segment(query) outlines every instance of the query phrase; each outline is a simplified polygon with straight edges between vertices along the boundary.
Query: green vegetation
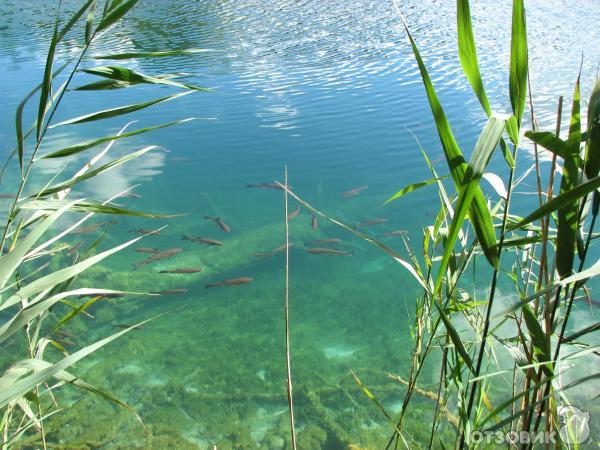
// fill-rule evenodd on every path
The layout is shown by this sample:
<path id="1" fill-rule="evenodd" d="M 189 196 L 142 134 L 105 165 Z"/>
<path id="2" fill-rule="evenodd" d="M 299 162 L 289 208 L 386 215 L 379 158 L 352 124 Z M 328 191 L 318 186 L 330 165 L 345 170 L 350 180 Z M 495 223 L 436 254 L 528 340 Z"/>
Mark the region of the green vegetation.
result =
<path id="1" fill-rule="evenodd" d="M 158 349 L 177 381 L 167 384 L 133 364 L 122 368 L 100 357 L 99 370 L 147 386 L 135 401 L 153 403 L 153 431 L 138 425 L 126 437 L 150 448 L 200 448 L 185 438 L 178 427 L 191 417 L 220 430 L 219 449 L 295 446 L 302 449 L 331 448 L 359 449 L 360 437 L 388 448 L 477 448 L 477 432 L 556 432 L 557 446 L 574 445 L 582 431 L 574 421 L 561 429 L 571 390 L 599 379 L 600 373 L 578 373 L 573 377 L 569 367 L 598 350 L 592 338 L 598 323 L 574 330 L 570 323 L 573 309 L 589 300 L 588 282 L 600 272 L 600 263 L 590 261 L 593 232 L 600 205 L 600 80 L 596 82 L 587 106 L 587 127 L 582 126 L 579 78 L 575 83 L 567 139 L 561 139 L 562 97 L 554 132 L 535 128 L 532 95 L 528 88 L 528 50 L 524 1 L 513 1 L 512 30 L 507 115 L 497 114 L 490 104 L 480 72 L 468 0 L 457 0 L 458 52 L 463 71 L 487 118 L 468 160 L 456 139 L 408 24 L 402 18 L 420 73 L 449 170 L 439 174 L 420 145 L 431 178 L 401 188 L 385 202 L 390 209 L 413 191 L 435 185 L 440 208 L 432 223 L 422 229 L 422 248 L 413 249 L 403 235 L 408 258 L 377 239 L 318 210 L 285 184 L 285 214 L 288 218 L 288 195 L 313 213 L 383 251 L 404 268 L 419 286 L 410 330 L 413 347 L 407 373 L 386 374 L 396 348 L 370 358 L 371 368 L 354 368 L 340 385 L 325 385 L 334 372 L 347 371 L 353 360 L 339 360 L 323 368 L 314 354 L 321 352 L 316 345 L 302 349 L 292 338 L 318 332 L 314 327 L 298 330 L 288 316 L 288 273 L 289 244 L 286 248 L 285 328 L 287 361 L 276 359 L 270 336 L 285 305 L 280 299 L 266 298 L 260 306 L 265 318 L 254 330 L 265 337 L 256 348 L 245 331 L 231 338 L 240 350 L 258 362 L 255 380 L 240 377 L 242 362 L 224 358 L 227 342 L 218 339 L 199 357 L 166 344 Z M 105 300 L 108 308 L 100 313 L 110 319 L 132 310 L 110 297 L 169 289 L 168 280 L 143 272 L 116 272 L 99 263 L 143 238 L 139 236 L 105 251 L 97 250 L 107 231 L 86 249 L 75 248 L 68 238 L 96 214 L 167 218 L 163 215 L 122 208 L 111 201 L 128 193 L 124 191 L 108 199 L 68 199 L 72 187 L 159 148 L 152 145 L 100 165 L 116 141 L 193 120 L 177 120 L 114 134 L 39 153 L 50 129 L 118 117 L 207 89 L 181 82 L 172 74 L 146 74 L 123 66 L 83 67 L 88 59 L 121 61 L 191 55 L 207 51 L 201 48 L 88 56 L 97 39 L 114 28 L 138 0 L 87 0 L 73 16 L 62 22 L 59 8 L 42 81 L 19 105 L 15 119 L 19 183 L 0 242 L 0 312 L 7 317 L 0 327 L 0 344 L 11 348 L 7 369 L 0 378 L 1 438 L 3 449 L 19 444 L 48 447 L 46 423 L 59 428 L 69 425 L 80 446 L 102 447 L 115 441 L 104 433 L 115 413 L 110 402 L 141 423 L 132 405 L 102 387 L 102 380 L 84 381 L 71 373 L 72 365 L 146 322 L 136 323 L 71 353 L 66 350 L 64 325 L 76 323 L 94 303 Z M 273 236 L 282 235 L 281 224 L 272 223 L 229 239 L 226 252 L 212 254 L 209 266 L 200 253 L 187 253 L 177 259 L 186 267 L 205 267 L 201 275 L 189 275 L 192 281 L 251 265 L 248 255 L 273 249 Z M 142 102 L 90 113 L 60 122 L 53 121 L 60 104 L 80 90 L 112 91 L 146 84 L 179 90 L 175 93 Z M 62 181 L 51 180 L 42 188 L 28 195 L 34 165 L 41 160 L 81 156 L 105 144 L 81 169 Z M 255 306 L 241 302 L 211 303 L 210 299 L 198 309 L 215 319 L 203 325 L 199 338 L 245 325 L 230 313 L 235 307 L 240 317 L 250 317 Z M 534 211 L 513 211 L 510 204 L 517 186 L 522 185 L 519 152 L 532 147 L 538 204 Z M 73 402 L 73 415 L 65 414 L 52 392 L 66 383 L 109 401 L 93 405 L 98 417 L 82 417 L 91 403 Z M 55 70 L 55 52 L 67 34 L 78 31 L 83 39 L 81 54 Z M 494 177 L 497 196 L 486 195 L 480 184 L 498 148 L 506 165 L 506 178 Z M 332 413 L 344 403 L 339 398 L 352 399 L 352 419 L 342 427 Z M 382 427 L 367 427 L 369 412 L 378 410 L 391 436 L 381 436 Z M 26 131 L 23 125 L 25 108 L 39 95 L 35 121 Z M 340 293 L 316 284 L 304 287 L 308 293 L 332 298 Z M 538 145 L 553 154 L 547 175 L 538 160 Z M 294 242 L 311 240 L 315 235 L 305 227 L 292 230 Z M 340 309 L 338 320 L 369 311 L 342 310 L 346 298 L 331 302 Z M 289 411 L 294 403 L 296 423 L 286 415 L 284 378 L 288 378 Z M 332 306 L 306 302 L 302 307 L 316 316 Z M 437 371 L 437 387 L 430 391 L 424 375 L 434 367 Z M 390 410 L 389 399 L 404 393 L 399 415 Z M 73 87 L 80 72 L 100 79 Z M 209 389 L 197 389 L 186 382 L 210 379 Z M 366 286 L 354 296 L 378 295 L 377 287 Z M 146 349 L 130 342 L 122 344 L 132 355 Z M 272 426 L 258 440 L 252 431 L 266 423 Z M 371 387 L 366 378 L 386 377 L 388 383 Z M 226 410 L 220 404 L 249 402 L 245 408 Z M 198 328 L 197 317 L 188 317 L 178 325 Z M 363 393 L 374 407 L 371 411 L 355 400 Z M 255 298 L 266 297 L 260 287 L 247 287 Z M 66 219 L 70 224 L 63 232 L 54 231 Z M 107 280 L 106 288 L 73 286 L 95 286 L 99 280 Z M 294 372 L 296 357 L 306 363 Z M 61 85 L 56 82 L 66 70 L 68 74 Z M 290 303 L 294 309 L 295 291 L 291 289 Z M 260 403 L 264 417 L 253 410 Z M 226 383 L 235 383 L 236 390 L 226 389 Z M 363 336 L 350 328 L 348 335 Z"/>
<path id="2" fill-rule="evenodd" d="M 411 367 L 407 379 L 396 378 L 408 386 L 399 418 L 395 422 L 373 392 L 353 373 L 357 385 L 377 406 L 389 422 L 392 435 L 386 448 L 413 448 L 424 443 L 412 441 L 404 426 L 415 393 L 435 398 L 437 406 L 433 417 L 428 446 L 450 447 L 448 440 L 438 437 L 442 421 L 455 424 L 455 448 L 486 446 L 480 432 L 523 432 L 537 436 L 540 431 L 556 432 L 556 445 L 576 445 L 585 438 L 586 424 L 567 420 L 567 427 L 561 430 L 563 414 L 570 406 L 568 390 L 600 378 L 600 373 L 583 373 L 567 383 L 561 377 L 577 359 L 597 352 L 597 346 L 587 339 L 598 329 L 597 324 L 567 333 L 572 306 L 590 298 L 585 283 L 600 272 L 600 264 L 586 264 L 600 202 L 598 168 L 600 145 L 598 137 L 600 82 L 595 85 L 589 102 L 587 131 L 581 131 L 579 78 L 575 85 L 567 140 L 559 138 L 561 119 L 560 107 L 555 132 L 536 130 L 530 91 L 528 96 L 528 56 L 525 11 L 522 0 L 513 1 L 512 33 L 508 97 L 513 115 L 502 116 L 492 112 L 480 74 L 468 0 L 457 0 L 457 17 L 459 56 L 464 73 L 488 118 L 467 163 L 458 144 L 406 21 L 402 18 L 423 82 L 453 183 L 453 190 L 444 184 L 421 147 L 432 179 L 405 187 L 390 198 L 386 204 L 424 186 L 437 183 L 440 208 L 434 222 L 423 229 L 423 248 L 418 252 L 406 245 L 410 259 L 406 260 L 380 242 L 320 212 L 290 191 L 305 207 L 382 249 L 408 270 L 423 290 L 417 298 L 412 333 L 414 348 Z M 528 143 L 520 141 L 523 134 L 533 143 L 539 207 L 528 214 L 510 210 L 512 194 L 520 180 L 516 180 L 518 150 Z M 508 177 L 499 191 L 506 193 L 489 206 L 479 183 L 496 148 L 500 148 L 508 167 Z M 426 361 L 440 357 L 438 392 L 427 393 L 418 387 Z M 513 305 L 498 307 L 498 284 L 501 276 L 511 283 Z M 551 152 L 553 156 L 545 188 L 538 158 L 538 145 Z M 523 118 L 528 101 L 534 129 L 525 131 Z M 513 382 L 501 388 L 494 382 L 508 374 Z M 559 192 L 554 194 L 557 166 L 562 166 Z M 485 256 L 488 270 L 475 266 Z M 522 443 L 521 449 L 533 447 L 532 441 Z M 481 277 L 488 277 L 484 291 Z"/>
<path id="3" fill-rule="evenodd" d="M 96 251 L 101 238 L 85 249 L 77 249 L 68 243 L 68 238 L 95 214 L 126 215 L 157 218 L 167 216 L 125 209 L 112 204 L 112 200 L 128 193 L 122 192 L 106 200 L 67 199 L 73 186 L 159 148 L 155 146 L 149 146 L 101 165 L 97 163 L 105 157 L 116 140 L 185 122 L 189 119 L 148 127 L 125 133 L 126 125 L 119 134 L 39 154 L 48 132 L 52 128 L 120 116 L 203 89 L 176 82 L 164 76 L 147 76 L 123 67 L 82 69 L 95 42 L 103 33 L 110 33 L 122 17 L 136 4 L 137 0 L 108 0 L 102 4 L 94 0 L 88 0 L 67 21 L 61 21 L 60 1 L 55 21 L 42 82 L 24 99 L 17 109 L 15 119 L 17 145 L 13 153 L 18 157 L 20 174 L 17 192 L 10 206 L 0 245 L 0 289 L 1 293 L 0 312 L 7 317 L 0 328 L 0 343 L 11 346 L 11 361 L 2 360 L 9 367 L 0 378 L 0 395 L 2 448 L 10 448 L 32 429 L 38 430 L 41 444 L 46 447 L 44 421 L 61 411 L 53 396 L 53 390 L 64 384 L 70 384 L 109 400 L 134 412 L 130 406 L 103 389 L 87 383 L 67 371 L 72 365 L 140 325 L 135 324 L 70 354 L 64 349 L 69 336 L 61 329 L 100 299 L 123 295 L 125 291 L 91 287 L 73 288 L 76 279 L 105 259 L 140 240 L 142 236 L 101 252 Z M 143 83 L 168 85 L 184 91 L 151 101 L 95 112 L 58 123 L 52 121 L 68 92 L 82 71 L 109 80 L 111 90 Z M 53 177 L 40 191 L 26 195 L 35 162 L 47 158 L 64 158 L 85 152 L 101 144 L 109 144 L 71 177 L 57 183 Z M 55 52 L 65 36 L 82 24 L 84 41 L 79 56 L 54 71 Z M 25 132 L 23 125 L 24 111 L 32 99 L 39 95 L 39 105 L 34 123 Z M 200 51 L 196 49 L 141 55 L 145 58 Z M 71 223 L 63 232 L 53 232 L 60 220 Z M 55 86 L 60 74 L 68 68 L 68 75 L 62 84 Z M 85 89 L 106 89 L 108 85 L 101 81 Z M 51 261 L 40 265 L 39 260 L 48 256 Z M 135 58 L 136 55 L 119 55 L 119 59 Z M 60 303 L 67 311 L 55 309 Z M 13 351 L 15 346 L 20 349 L 20 356 Z"/>

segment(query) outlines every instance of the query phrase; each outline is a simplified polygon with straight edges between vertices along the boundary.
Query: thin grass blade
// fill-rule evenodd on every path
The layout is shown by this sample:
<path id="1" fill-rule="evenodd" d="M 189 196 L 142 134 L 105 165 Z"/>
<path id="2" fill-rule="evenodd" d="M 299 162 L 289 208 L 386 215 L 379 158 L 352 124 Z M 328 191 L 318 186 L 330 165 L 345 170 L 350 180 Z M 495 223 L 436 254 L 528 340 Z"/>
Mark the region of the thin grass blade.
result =
<path id="1" fill-rule="evenodd" d="M 509 77 L 509 93 L 513 114 L 517 121 L 518 128 L 520 128 L 525 107 L 528 69 L 528 50 L 524 0 L 513 0 L 511 43 L 510 68 Z"/>
<path id="2" fill-rule="evenodd" d="M 156 99 L 146 102 L 119 107 L 105 110 L 81 116 L 58 123 L 51 126 L 48 128 L 54 128 L 58 126 L 90 122 L 115 117 L 127 114 L 164 102 L 169 101 L 189 94 L 195 91 L 187 91 Z"/>
<path id="3" fill-rule="evenodd" d="M 467 169 L 467 164 L 455 139 L 444 111 L 441 105 L 426 68 L 423 62 L 416 44 L 403 17 L 401 16 L 405 30 L 410 41 L 414 56 L 418 64 L 421 76 L 435 121 L 438 133 L 454 183 L 459 191 L 464 183 L 464 179 Z M 498 253 L 496 247 L 496 237 L 489 209 L 480 188 L 477 186 L 470 214 L 477 238 L 488 261 L 494 268 L 498 266 Z"/>

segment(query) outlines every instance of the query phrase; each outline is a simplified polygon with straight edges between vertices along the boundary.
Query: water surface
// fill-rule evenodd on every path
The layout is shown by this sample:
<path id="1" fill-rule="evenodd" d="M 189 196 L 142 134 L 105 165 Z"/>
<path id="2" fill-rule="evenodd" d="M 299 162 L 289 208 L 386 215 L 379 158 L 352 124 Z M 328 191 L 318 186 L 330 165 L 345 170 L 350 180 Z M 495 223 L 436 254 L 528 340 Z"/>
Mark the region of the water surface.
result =
<path id="1" fill-rule="evenodd" d="M 324 211 L 352 225 L 381 216 L 389 221 L 372 229 L 375 236 L 394 230 L 407 230 L 415 247 L 420 246 L 421 228 L 436 212 L 431 189 L 420 191 L 384 208 L 382 202 L 402 186 L 430 178 L 412 133 L 417 137 L 442 174 L 446 168 L 416 66 L 399 19 L 389 3 L 376 1 L 227 1 L 215 2 L 146 0 L 92 48 L 91 53 L 206 48 L 214 51 L 191 56 L 132 62 L 128 66 L 145 73 L 182 73 L 186 82 L 212 88 L 213 93 L 198 93 L 133 114 L 135 128 L 192 116 L 200 120 L 117 143 L 110 152 L 115 157 L 154 143 L 164 148 L 103 175 L 73 192 L 72 196 L 104 199 L 131 186 L 141 198 L 121 199 L 119 203 L 138 210 L 189 214 L 170 220 L 119 219 L 101 245 L 104 249 L 132 237 L 131 229 L 169 226 L 158 236 L 149 236 L 139 246 L 184 248 L 178 257 L 132 270 L 132 264 L 145 257 L 129 249 L 81 280 L 79 284 L 139 291 L 186 288 L 187 294 L 154 298 L 131 296 L 94 305 L 95 320 L 77 320 L 69 328 L 81 345 L 112 333 L 114 324 L 130 323 L 164 312 L 169 312 L 89 358 L 74 369 L 83 378 L 107 389 L 134 406 L 148 428 L 144 431 L 130 413 L 87 395 L 69 411 L 52 419 L 51 442 L 107 448 L 253 448 L 282 448 L 287 442 L 283 313 L 283 255 L 260 258 L 253 253 L 269 251 L 284 243 L 282 192 L 245 188 L 248 183 L 281 181 L 286 164 L 294 191 Z M 408 326 L 417 289 L 405 271 L 390 258 L 323 220 L 315 231 L 305 209 L 291 223 L 291 338 L 297 421 L 301 448 L 345 448 L 350 443 L 367 448 L 381 448 L 391 430 L 379 411 L 358 390 L 349 373 L 353 369 L 393 413 L 397 413 L 405 390 L 387 378 L 388 372 L 407 376 L 412 343 Z M 583 52 L 582 97 L 587 98 L 600 56 L 597 0 L 586 0 L 567 10 L 560 1 L 528 3 L 528 19 L 535 112 L 541 127 L 553 127 L 558 94 L 570 98 Z M 485 117 L 460 71 L 456 53 L 454 4 L 446 1 L 406 1 L 400 5 L 412 29 L 463 151 L 469 155 Z M 6 156 L 14 146 L 12 113 L 24 95 L 41 80 L 54 8 L 52 1 L 27 2 L 8 0 L 0 4 L 1 152 Z M 509 111 L 507 92 L 510 27 L 510 2 L 481 1 L 472 6 L 483 76 L 494 110 Z M 173 93 L 171 88 L 142 87 L 104 93 L 69 92 L 55 120 Z M 127 122 L 121 118 L 77 127 L 58 127 L 50 132 L 42 153 L 86 139 L 115 133 Z M 405 426 L 415 446 L 427 444 L 433 403 L 419 398 Z M 87 161 L 85 154 L 68 162 L 38 164 L 30 192 L 43 185 L 60 169 L 66 177 Z M 340 237 L 349 257 L 325 257 L 304 252 L 305 241 Z M 59 51 L 59 63 L 78 53 L 82 31 L 76 30 Z M 205 283 L 242 276 L 255 279 L 252 284 L 204 290 Z M 223 247 L 206 247 L 180 240 L 183 233 L 224 240 Z M 160 269 L 201 265 L 203 272 L 191 275 L 157 274 Z M 221 216 L 233 230 L 225 234 L 203 216 Z M 13 164 L 4 176 L 2 189 L 9 193 L 16 174 Z M 531 165 L 531 150 L 523 149 L 519 163 L 521 174 Z M 536 200 L 530 196 L 515 196 L 515 208 L 525 208 Z M 369 186 L 357 197 L 346 199 L 339 194 L 360 186 Z M 505 175 L 505 166 L 498 154 L 490 170 Z M 405 254 L 400 238 L 387 238 L 388 245 Z M 435 385 L 435 370 L 422 379 L 426 390 Z M 91 78 L 80 74 L 74 85 L 86 84 Z M 81 236 L 90 244 L 101 232 Z M 79 398 L 71 391 L 63 399 L 67 403 Z M 453 432 L 446 423 L 439 433 Z"/>

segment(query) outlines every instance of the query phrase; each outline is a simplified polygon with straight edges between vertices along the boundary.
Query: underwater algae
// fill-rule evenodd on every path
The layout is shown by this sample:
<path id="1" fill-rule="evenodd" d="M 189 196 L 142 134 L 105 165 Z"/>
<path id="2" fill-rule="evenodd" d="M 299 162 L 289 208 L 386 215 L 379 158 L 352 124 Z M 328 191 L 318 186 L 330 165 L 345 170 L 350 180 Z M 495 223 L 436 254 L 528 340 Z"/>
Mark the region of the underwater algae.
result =
<path id="1" fill-rule="evenodd" d="M 110 282 L 112 287 L 138 292 L 186 287 L 189 293 L 178 296 L 106 298 L 89 308 L 96 320 L 78 316 L 64 328 L 73 334 L 91 341 L 109 333 L 116 323 L 134 323 L 158 312 L 171 311 L 123 337 L 117 344 L 78 364 L 78 374 L 87 381 L 107 389 L 134 407 L 145 424 L 145 430 L 131 413 L 99 398 L 64 391 L 62 402 L 76 402 L 61 414 L 47 420 L 54 433 L 47 438 L 60 449 L 60 442 L 69 443 L 69 448 L 209 448 L 216 444 L 218 449 L 283 448 L 288 444 L 289 426 L 286 404 L 282 312 L 282 254 L 266 257 L 252 255 L 278 247 L 283 224 L 274 223 L 226 235 L 223 246 L 212 248 L 176 241 L 185 250 L 171 259 L 150 264 L 135 271 L 128 265 L 147 256 L 131 252 L 123 271 L 108 265 L 95 267 L 76 282 L 80 284 Z M 386 377 L 385 370 L 393 371 L 402 364 L 396 348 L 406 348 L 399 339 L 403 332 L 388 314 L 400 317 L 404 310 L 392 293 L 399 283 L 390 279 L 385 270 L 369 270 L 353 283 L 340 283 L 381 255 L 362 250 L 352 257 L 334 257 L 306 254 L 304 243 L 329 237 L 326 223 L 314 231 L 305 223 L 291 221 L 291 271 L 292 361 L 295 379 L 294 393 L 299 449 L 330 448 L 382 448 L 391 427 L 355 385 L 349 370 L 356 370 L 372 390 L 391 407 L 398 403 L 405 388 Z M 247 285 L 204 290 L 204 283 L 240 275 L 254 276 L 255 281 Z M 409 423 L 414 423 L 415 438 L 420 420 L 429 421 L 433 401 L 417 402 Z M 157 274 L 161 270 L 175 267 L 203 267 L 203 272 L 191 274 Z M 155 246 L 152 236 L 139 243 Z M 350 249 L 355 244 L 350 240 L 341 244 Z M 367 307 L 376 298 L 379 308 Z M 376 265 L 386 267 L 385 260 Z M 162 238 L 171 241 L 165 232 Z"/>

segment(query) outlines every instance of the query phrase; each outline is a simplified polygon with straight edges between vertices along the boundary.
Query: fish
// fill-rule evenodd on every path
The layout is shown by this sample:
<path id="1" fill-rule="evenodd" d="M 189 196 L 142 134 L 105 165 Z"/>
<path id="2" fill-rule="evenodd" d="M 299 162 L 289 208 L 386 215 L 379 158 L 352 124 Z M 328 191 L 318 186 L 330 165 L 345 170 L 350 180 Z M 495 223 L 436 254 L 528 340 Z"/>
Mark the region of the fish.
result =
<path id="1" fill-rule="evenodd" d="M 54 338 L 55 339 L 52 339 L 54 342 L 64 347 L 74 346 L 75 344 L 74 342 L 66 340 Z"/>
<path id="2" fill-rule="evenodd" d="M 328 239 L 317 240 L 307 243 L 305 243 L 305 246 L 313 246 L 325 244 L 338 244 L 342 243 L 342 240 L 338 238 L 332 238 Z"/>
<path id="3" fill-rule="evenodd" d="M 206 245 L 216 246 L 220 246 L 223 245 L 223 242 L 216 240 L 208 238 L 202 237 L 195 237 L 184 235 L 183 234 L 182 239 L 183 240 L 188 240 L 192 242 L 198 243 Z"/>
<path id="4" fill-rule="evenodd" d="M 316 230 L 318 228 L 318 224 L 317 217 L 313 214 L 311 214 L 312 218 L 311 219 L 311 228 Z"/>
<path id="5" fill-rule="evenodd" d="M 384 218 L 377 218 L 375 219 L 360 223 L 354 227 L 356 229 L 369 226 L 386 223 L 388 222 L 388 219 Z"/>
<path id="6" fill-rule="evenodd" d="M 172 160 L 170 161 L 177 162 L 190 161 L 190 158 L 188 157 L 174 157 L 170 159 Z"/>
<path id="7" fill-rule="evenodd" d="M 389 237 L 396 236 L 400 236 L 408 234 L 408 231 L 406 230 L 397 230 L 389 232 L 388 232 L 382 235 L 382 237 Z"/>
<path id="8" fill-rule="evenodd" d="M 340 197 L 346 198 L 350 198 L 356 196 L 362 191 L 368 188 L 368 186 L 364 185 L 342 193 Z"/>
<path id="9" fill-rule="evenodd" d="M 269 252 L 259 253 L 254 253 L 254 256 L 260 257 L 271 256 L 281 252 L 281 251 L 285 250 L 286 246 L 286 244 L 282 244 L 282 245 L 276 248 Z M 289 247 L 293 247 L 293 243 L 289 242 Z"/>
<path id="10" fill-rule="evenodd" d="M 253 278 L 247 277 L 239 277 L 241 278 L 237 278 L 225 280 L 207 284 L 205 285 L 205 289 L 213 287 L 222 286 L 228 286 L 239 285 L 249 283 L 253 281 Z"/>
<path id="11" fill-rule="evenodd" d="M 0 194 L 0 199 L 14 199 L 16 195 L 17 194 Z"/>
<path id="12" fill-rule="evenodd" d="M 197 273 L 202 271 L 202 269 L 200 268 L 178 268 L 174 269 L 170 269 L 160 270 L 159 273 L 183 274 L 192 273 Z"/>
<path id="13" fill-rule="evenodd" d="M 160 295 L 179 294 L 187 293 L 188 291 L 187 289 L 183 288 L 174 288 L 176 289 L 171 289 L 151 292 L 151 294 Z"/>
<path id="14" fill-rule="evenodd" d="M 125 294 L 119 293 L 106 293 L 104 294 L 84 294 L 79 296 L 78 298 L 84 298 L 88 297 L 90 298 L 94 298 L 98 297 L 99 299 L 106 298 L 120 298 L 125 296 Z"/>
<path id="15" fill-rule="evenodd" d="M 57 330 L 53 332 L 52 335 L 56 335 L 61 337 L 66 338 L 73 340 L 77 340 L 78 339 L 76 335 L 70 333 L 62 330 Z"/>
<path id="16" fill-rule="evenodd" d="M 352 251 L 348 252 L 337 249 L 323 248 L 310 248 L 306 250 L 308 253 L 335 256 L 353 256 L 354 252 Z"/>
<path id="17" fill-rule="evenodd" d="M 75 253 L 83 246 L 84 242 L 85 241 L 79 241 L 70 248 L 67 252 L 69 254 L 73 254 Z"/>
<path id="18" fill-rule="evenodd" d="M 79 227 L 72 231 L 72 234 L 84 234 L 91 233 L 95 231 L 107 223 L 108 222 L 98 222 L 100 223 L 96 223 L 81 227 Z"/>
<path id="19" fill-rule="evenodd" d="M 252 184 L 248 184 L 247 183 L 246 188 L 270 189 L 271 190 L 282 190 L 283 188 L 277 184 L 275 183 L 266 183 L 262 182 L 264 183 Z M 288 186 L 288 190 L 292 190 L 292 186 Z"/>
<path id="20" fill-rule="evenodd" d="M 143 197 L 139 194 L 135 193 L 129 193 L 127 194 L 126 194 L 122 197 L 136 199 L 140 199 Z"/>
<path id="21" fill-rule="evenodd" d="M 135 265 L 136 269 L 140 267 L 148 264 L 152 262 L 172 257 L 180 253 L 183 250 L 180 248 L 172 248 L 167 250 L 153 254 Z"/>
<path id="22" fill-rule="evenodd" d="M 225 232 L 231 232 L 231 230 L 229 226 L 219 217 L 206 216 L 203 218 L 210 220 L 211 220 L 215 223 Z"/>
<path id="23" fill-rule="evenodd" d="M 130 328 L 134 330 L 142 330 L 144 329 L 143 325 L 122 324 L 116 324 L 112 326 L 120 329 L 126 329 Z"/>
<path id="24" fill-rule="evenodd" d="M 155 230 L 137 229 L 133 229 L 128 231 L 129 233 L 133 233 L 147 235 L 160 235 L 160 231 L 159 230 Z"/>
<path id="25" fill-rule="evenodd" d="M 136 252 L 141 253 L 147 253 L 154 254 L 159 252 L 159 249 L 155 248 L 142 247 L 140 248 L 135 249 Z"/>
<path id="26" fill-rule="evenodd" d="M 290 220 L 296 217 L 300 214 L 301 209 L 299 205 L 297 205 L 295 210 L 289 213 L 287 218 Z"/>

